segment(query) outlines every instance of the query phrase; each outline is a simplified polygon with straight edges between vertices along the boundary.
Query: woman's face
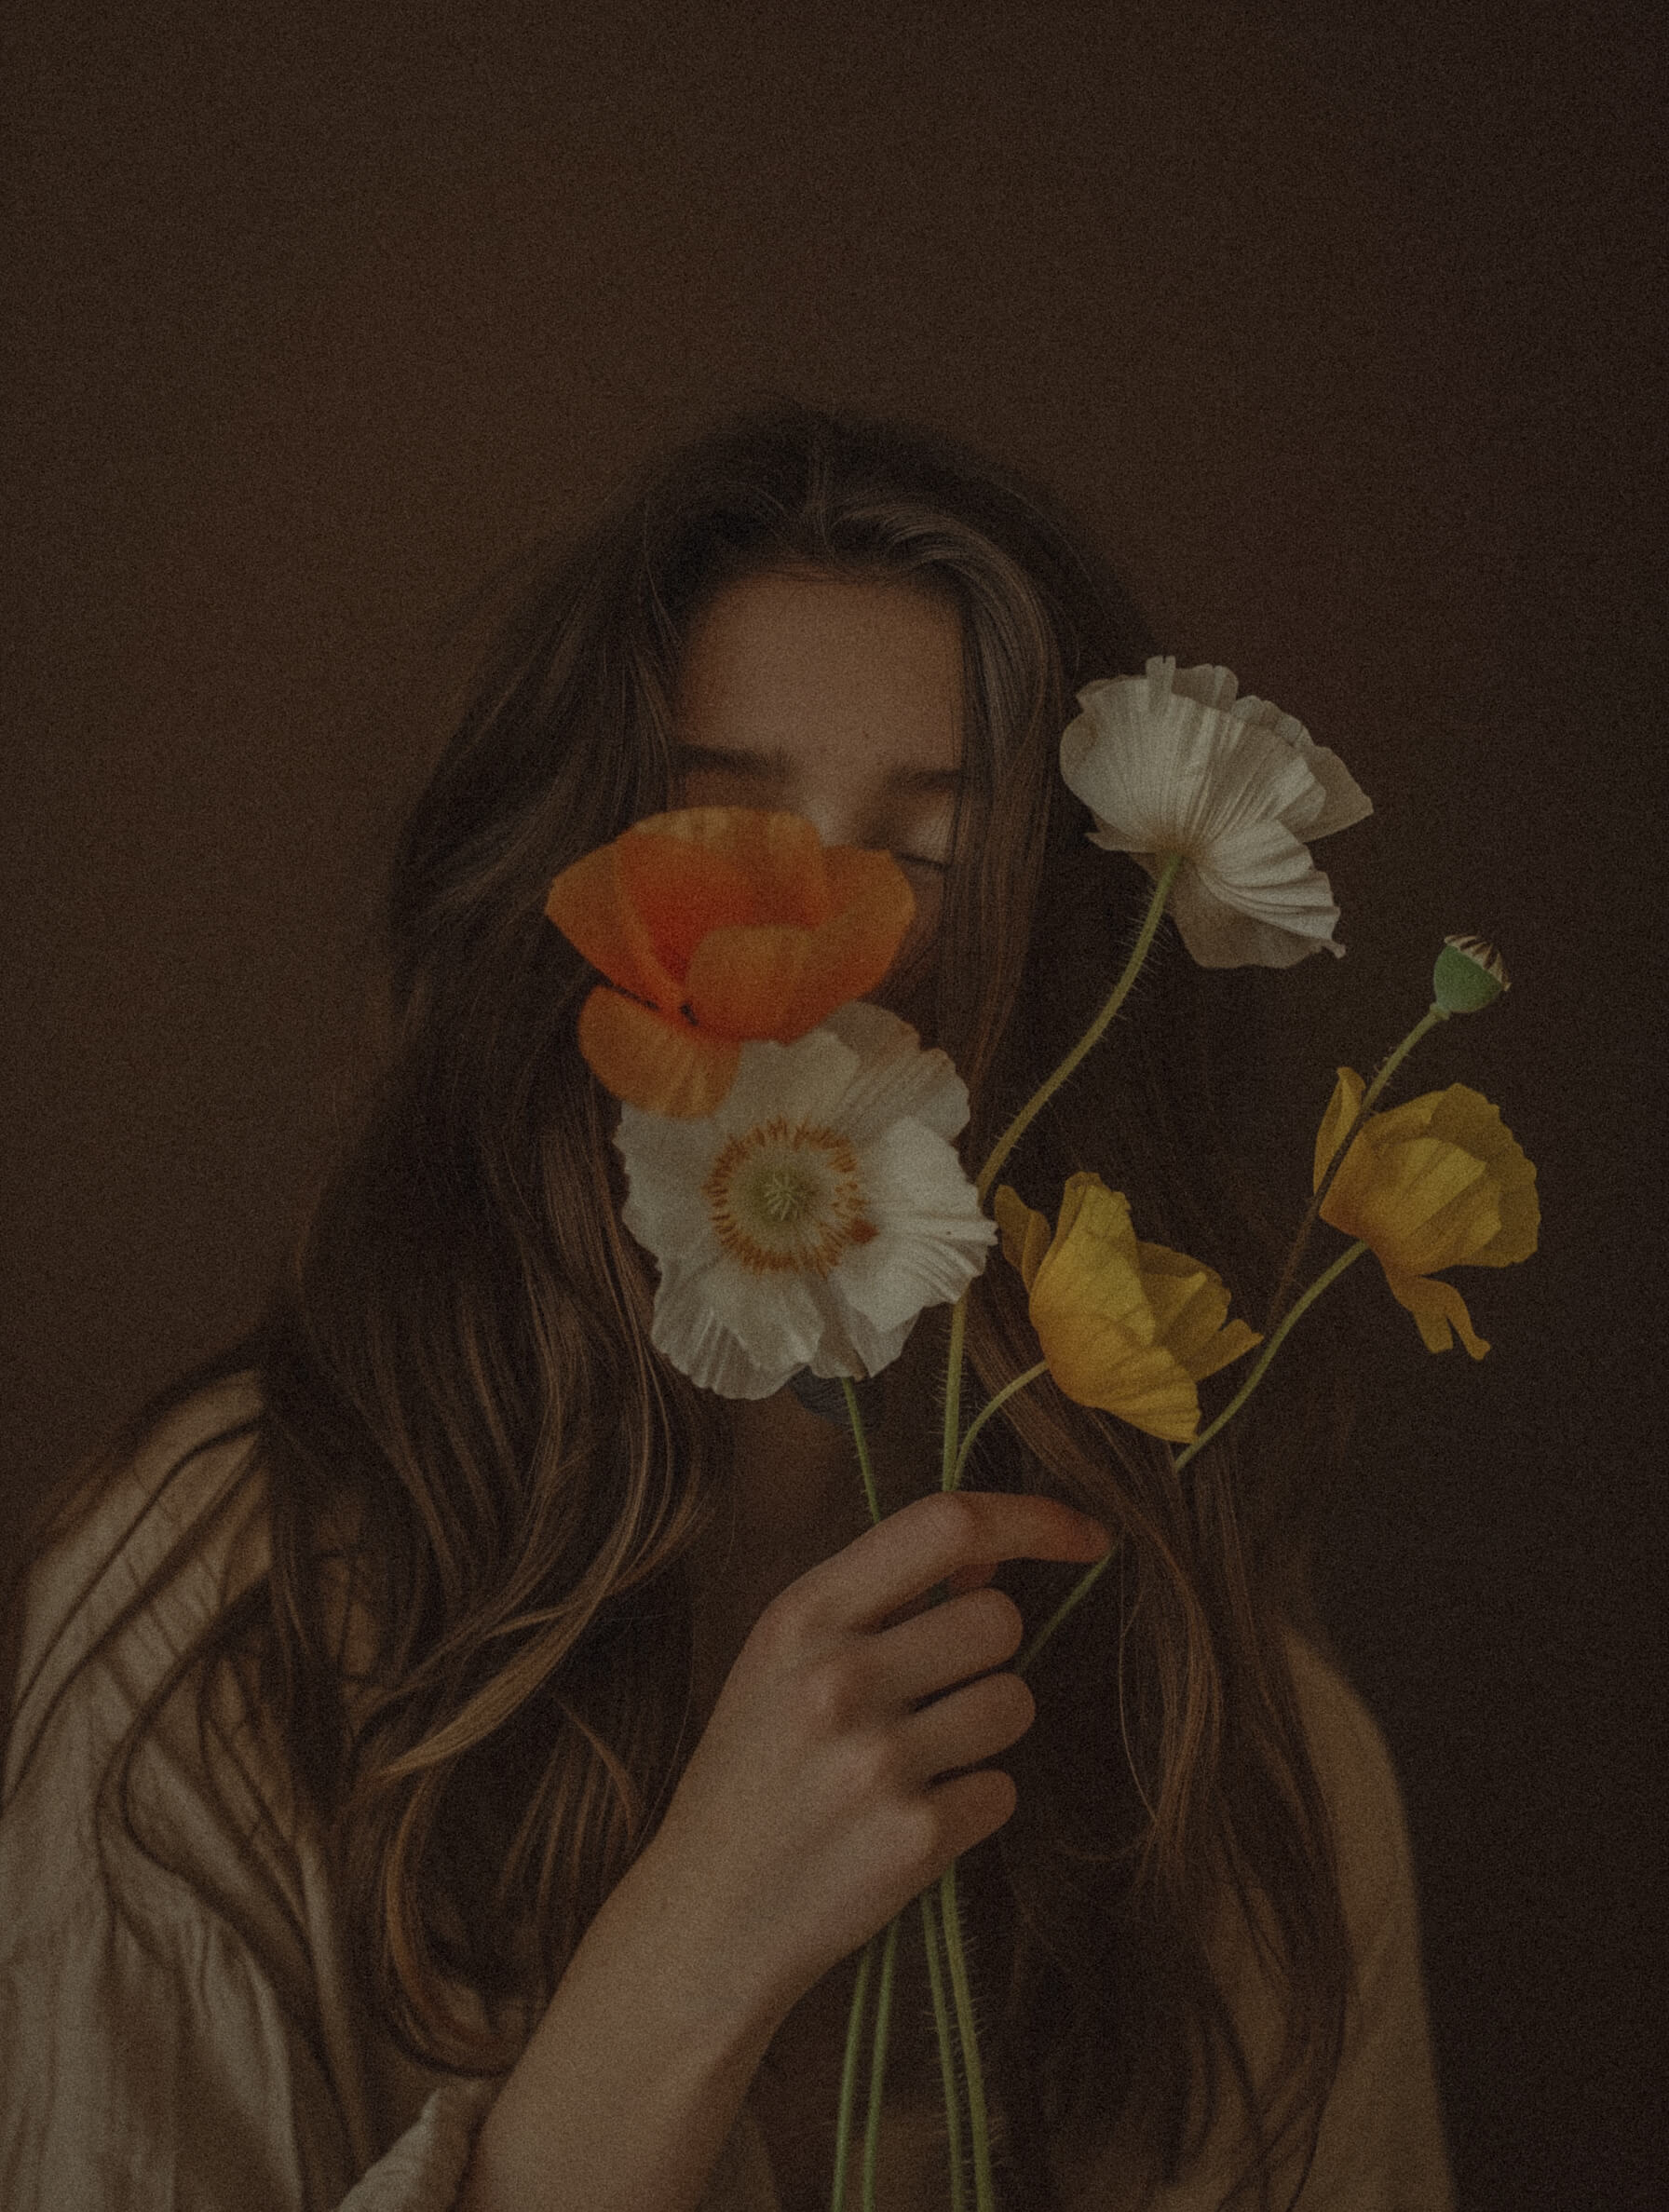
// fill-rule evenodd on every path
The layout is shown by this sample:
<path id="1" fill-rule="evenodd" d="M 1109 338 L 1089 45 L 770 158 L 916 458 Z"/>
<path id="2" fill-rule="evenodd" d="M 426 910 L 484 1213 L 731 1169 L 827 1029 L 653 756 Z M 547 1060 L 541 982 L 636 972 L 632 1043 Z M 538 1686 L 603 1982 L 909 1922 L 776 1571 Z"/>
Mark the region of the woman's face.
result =
<path id="1" fill-rule="evenodd" d="M 699 616 L 687 642 L 674 708 L 676 804 L 756 807 L 796 812 L 812 822 L 824 843 L 888 849 L 902 866 L 916 898 L 916 916 L 881 996 L 894 1001 L 922 978 L 930 961 L 950 852 L 963 749 L 962 638 L 957 612 L 947 602 L 908 584 L 807 573 L 760 575 L 727 588 Z"/>

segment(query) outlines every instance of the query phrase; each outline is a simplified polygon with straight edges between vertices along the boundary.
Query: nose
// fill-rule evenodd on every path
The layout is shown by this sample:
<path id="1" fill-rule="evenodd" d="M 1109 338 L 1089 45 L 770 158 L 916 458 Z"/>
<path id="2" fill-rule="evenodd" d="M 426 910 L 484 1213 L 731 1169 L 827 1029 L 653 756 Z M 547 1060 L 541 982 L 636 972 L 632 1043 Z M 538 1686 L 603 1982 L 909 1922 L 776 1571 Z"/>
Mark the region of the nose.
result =
<path id="1" fill-rule="evenodd" d="M 810 771 L 795 779 L 785 799 L 787 807 L 811 822 L 824 846 L 854 846 L 875 842 L 872 833 L 874 796 L 857 789 L 837 773 Z"/>

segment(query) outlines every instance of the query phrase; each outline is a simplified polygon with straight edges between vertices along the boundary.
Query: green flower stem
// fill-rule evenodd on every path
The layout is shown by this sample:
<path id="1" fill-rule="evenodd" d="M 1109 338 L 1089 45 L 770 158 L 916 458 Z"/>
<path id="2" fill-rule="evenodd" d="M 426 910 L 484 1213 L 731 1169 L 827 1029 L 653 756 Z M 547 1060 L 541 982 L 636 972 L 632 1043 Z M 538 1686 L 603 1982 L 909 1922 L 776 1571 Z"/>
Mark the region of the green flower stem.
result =
<path id="1" fill-rule="evenodd" d="M 881 1939 L 878 1934 L 868 1941 L 862 1957 L 848 2020 L 837 2108 L 834 2164 L 830 2212 L 846 2212 L 846 2181 L 865 2001 L 875 1954 Z"/>
<path id="2" fill-rule="evenodd" d="M 996 2212 L 996 2199 L 991 2165 L 988 2118 L 970 1986 L 957 1900 L 955 1861 L 941 1877 L 940 1900 L 966 2081 L 971 2144 L 976 2212 Z"/>
<path id="3" fill-rule="evenodd" d="M 970 1426 L 958 1451 L 951 1482 L 946 1486 L 952 1489 L 959 1487 L 970 1448 L 982 1427 L 1016 1392 L 1047 1372 L 1047 1361 L 1042 1361 L 1011 1380 L 985 1404 Z"/>
<path id="4" fill-rule="evenodd" d="M 1347 1246 L 1297 1299 L 1268 1339 L 1243 1383 L 1216 1418 L 1175 1457 L 1174 1465 L 1177 1472 L 1219 1432 L 1242 1406 L 1262 1379 L 1281 1346 L 1302 1314 L 1369 1248 L 1365 1241 L 1359 1240 Z"/>
<path id="5" fill-rule="evenodd" d="M 1056 1630 L 1091 1591 L 1102 1573 L 1121 1547 L 1116 1540 L 1107 1552 L 1080 1576 L 1022 1655 L 1014 1663 L 1013 1671 L 1024 1676 L 1040 1650 Z"/>
<path id="6" fill-rule="evenodd" d="M 1271 1300 L 1265 1324 L 1266 1333 L 1275 1327 L 1326 1197 L 1362 1126 L 1402 1062 L 1437 1024 L 1449 1019 L 1449 1011 L 1435 1002 L 1383 1062 L 1364 1094 L 1363 1100 L 1336 1148 L 1300 1225 Z"/>
<path id="7" fill-rule="evenodd" d="M 950 2149 L 953 2212 L 965 2212 L 960 2102 L 949 2014 L 945 2003 L 938 1942 L 929 1893 L 923 1893 L 920 1901 L 940 2055 Z M 849 2010 L 837 2113 L 834 2172 L 831 2201 L 833 2212 L 846 2212 L 846 2184 L 864 2010 L 875 1957 L 883 1937 L 878 1933 L 865 1947 Z M 863 2165 L 862 2202 L 867 2212 L 873 2205 L 900 1915 L 887 1928 L 874 2036 Z M 848 1413 L 873 1525 L 881 1518 L 867 1441 L 853 1382 L 842 1377 Z M 953 1373 L 959 1383 L 961 1334 L 966 1309 L 959 1301 L 952 1317 Z M 954 1447 L 958 1414 L 954 1390 L 947 1394 L 946 1454 Z M 959 1928 L 956 1931 L 952 1964 L 953 1980 L 961 1961 Z"/>
<path id="8" fill-rule="evenodd" d="M 919 1901 L 929 1986 L 939 2052 L 947 2133 L 950 2189 L 950 2212 L 965 2212 L 965 2172 L 960 2095 L 932 1890 L 929 1889 L 920 1893 Z"/>
<path id="9" fill-rule="evenodd" d="M 1215 1437 L 1242 1406 L 1258 1385 L 1288 1334 L 1304 1313 L 1369 1246 L 1363 1240 L 1349 1245 L 1298 1298 L 1265 1343 L 1260 1355 L 1240 1389 L 1216 1418 L 1174 1459 L 1174 1471 L 1179 1473 L 1196 1453 Z M 1088 1594 L 1119 1548 L 1117 1543 L 1080 1577 L 1015 1664 L 1015 1671 L 1023 1676 L 1054 1632 Z"/>
<path id="10" fill-rule="evenodd" d="M 872 1524 L 877 1523 L 881 1517 L 872 1465 L 855 1389 L 850 1377 L 842 1377 L 841 1380 Z"/>
<path id="11" fill-rule="evenodd" d="M 875 2189 L 883 2105 L 884 2079 L 890 2023 L 898 1938 L 902 1915 L 896 1916 L 889 1924 L 885 1935 L 873 2039 L 869 2094 L 863 2157 L 862 2200 L 863 2212 L 875 2212 Z"/>
<path id="12" fill-rule="evenodd" d="M 1011 1120 L 982 1169 L 976 1187 L 982 1204 L 1000 1167 L 1038 1114 L 1099 1040 L 1124 1002 L 1148 953 L 1182 862 L 1181 854 L 1166 855 L 1136 942 L 1110 994 L 1080 1038 Z M 955 1863 L 941 1880 L 943 1930 L 961 2043 L 970 2124 L 976 2212 L 995 2212 L 987 2112 L 955 1889 Z M 958 1487 L 970 1445 L 982 1424 L 1007 1398 L 1043 1371 L 1044 1363 L 1011 1382 L 985 1406 L 958 1445 L 966 1295 L 953 1308 L 948 1353 L 942 1458 L 942 1489 L 949 1491 Z M 945 2074 L 947 2120 L 952 2129 L 953 2205 L 959 2204 L 960 2156 L 947 2028 L 940 2008 L 941 2063 Z M 923 1907 L 931 1975 L 937 1947 Z"/>
<path id="13" fill-rule="evenodd" d="M 849 2010 L 837 2112 L 834 2171 L 831 2201 L 833 2212 L 846 2212 L 846 2181 L 865 2002 L 875 1954 L 882 1938 L 878 1933 L 865 1947 Z M 853 1381 L 843 1376 L 842 1385 L 872 1524 L 878 1523 L 881 1516 L 866 1436 Z M 882 2002 L 889 2006 L 892 1951 L 897 1927 L 896 1918 L 887 1932 L 888 1949 L 884 1965 Z M 876 2023 L 877 2059 L 884 2063 L 886 2028 L 879 2015 Z M 871 2104 L 872 2111 L 880 2091 L 872 2062 Z"/>
<path id="14" fill-rule="evenodd" d="M 1148 953 L 1183 857 L 1180 853 L 1165 856 L 1139 935 L 1123 970 L 1107 998 L 1080 1038 L 1020 1110 L 997 1142 L 981 1172 L 975 1187 L 983 1202 L 997 1172 L 1034 1119 L 1097 1042 L 1121 1007 Z"/>
<path id="15" fill-rule="evenodd" d="M 960 1393 L 966 1325 L 966 1292 L 955 1303 L 952 1312 L 948 1350 L 942 1458 L 942 1489 L 948 1490 L 955 1488 L 958 1465 L 957 1455 Z"/>

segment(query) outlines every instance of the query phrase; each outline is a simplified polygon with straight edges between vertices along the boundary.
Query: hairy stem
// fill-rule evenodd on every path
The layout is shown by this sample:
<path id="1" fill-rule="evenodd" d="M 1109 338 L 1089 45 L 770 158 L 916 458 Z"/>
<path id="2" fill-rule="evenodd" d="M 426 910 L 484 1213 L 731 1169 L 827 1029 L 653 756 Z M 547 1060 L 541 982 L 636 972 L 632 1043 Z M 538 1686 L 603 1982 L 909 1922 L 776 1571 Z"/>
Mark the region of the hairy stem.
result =
<path id="1" fill-rule="evenodd" d="M 1174 1459 L 1174 1470 L 1179 1473 L 1196 1453 L 1215 1437 L 1244 1405 L 1265 1375 L 1282 1345 L 1302 1315 L 1369 1246 L 1362 1240 L 1349 1245 L 1298 1298 L 1266 1342 L 1257 1360 L 1240 1389 L 1216 1418 Z M 1056 1630 L 1083 1599 L 1118 1550 L 1117 1544 L 1080 1577 L 1016 1662 L 1015 1671 L 1023 1676 Z"/>
<path id="2" fill-rule="evenodd" d="M 848 2025 L 837 2108 L 834 2176 L 831 2193 L 831 2212 L 846 2212 L 846 2184 L 865 2002 L 875 1954 L 881 1939 L 878 1934 L 869 1940 L 862 1957 Z"/>
<path id="3" fill-rule="evenodd" d="M 875 2188 L 883 2104 L 885 2070 L 889 2032 L 898 1938 L 902 1914 L 890 1921 L 885 1934 L 874 2030 L 862 2173 L 862 2212 L 875 2212 Z"/>
<path id="4" fill-rule="evenodd" d="M 971 1445 L 984 1425 L 1006 1402 L 1022 1389 L 1047 1372 L 1047 1361 L 1038 1364 L 1011 1379 L 987 1402 L 970 1424 L 958 1450 L 951 1481 L 946 1486 L 952 1489 L 959 1487 Z"/>
<path id="5" fill-rule="evenodd" d="M 983 1202 L 997 1172 L 1034 1119 L 1095 1045 L 1121 1007 L 1148 953 L 1182 861 L 1180 853 L 1165 856 L 1143 924 L 1125 966 L 1106 999 L 1079 1039 L 1017 1113 L 998 1140 L 980 1173 L 976 1187 Z"/>
<path id="6" fill-rule="evenodd" d="M 957 1868 L 954 1860 L 940 1880 L 940 1901 L 966 2082 L 976 2212 L 996 2212 L 996 2200 L 990 2153 L 989 2124 L 967 1964 L 957 1899 Z"/>
<path id="7" fill-rule="evenodd" d="M 951 2212 L 965 2212 L 965 2165 L 961 2101 L 952 2023 L 946 1996 L 933 1889 L 923 1891 L 919 1899 L 928 1972 L 938 2046 L 947 2132 Z"/>

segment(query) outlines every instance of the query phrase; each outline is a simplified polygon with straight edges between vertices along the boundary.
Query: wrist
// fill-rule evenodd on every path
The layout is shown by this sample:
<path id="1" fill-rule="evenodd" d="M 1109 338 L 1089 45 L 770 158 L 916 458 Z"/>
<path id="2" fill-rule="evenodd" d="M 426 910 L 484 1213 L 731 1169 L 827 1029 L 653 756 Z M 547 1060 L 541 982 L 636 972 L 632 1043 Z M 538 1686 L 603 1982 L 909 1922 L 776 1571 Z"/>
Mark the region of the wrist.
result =
<path id="1" fill-rule="evenodd" d="M 569 1968 L 628 1975 L 645 2002 L 675 2022 L 690 2056 L 712 2068 L 746 2061 L 750 2072 L 801 1991 L 765 1952 L 757 1918 L 736 1915 L 712 1884 L 684 1867 L 658 1837 L 649 1844 L 604 1905 Z"/>

